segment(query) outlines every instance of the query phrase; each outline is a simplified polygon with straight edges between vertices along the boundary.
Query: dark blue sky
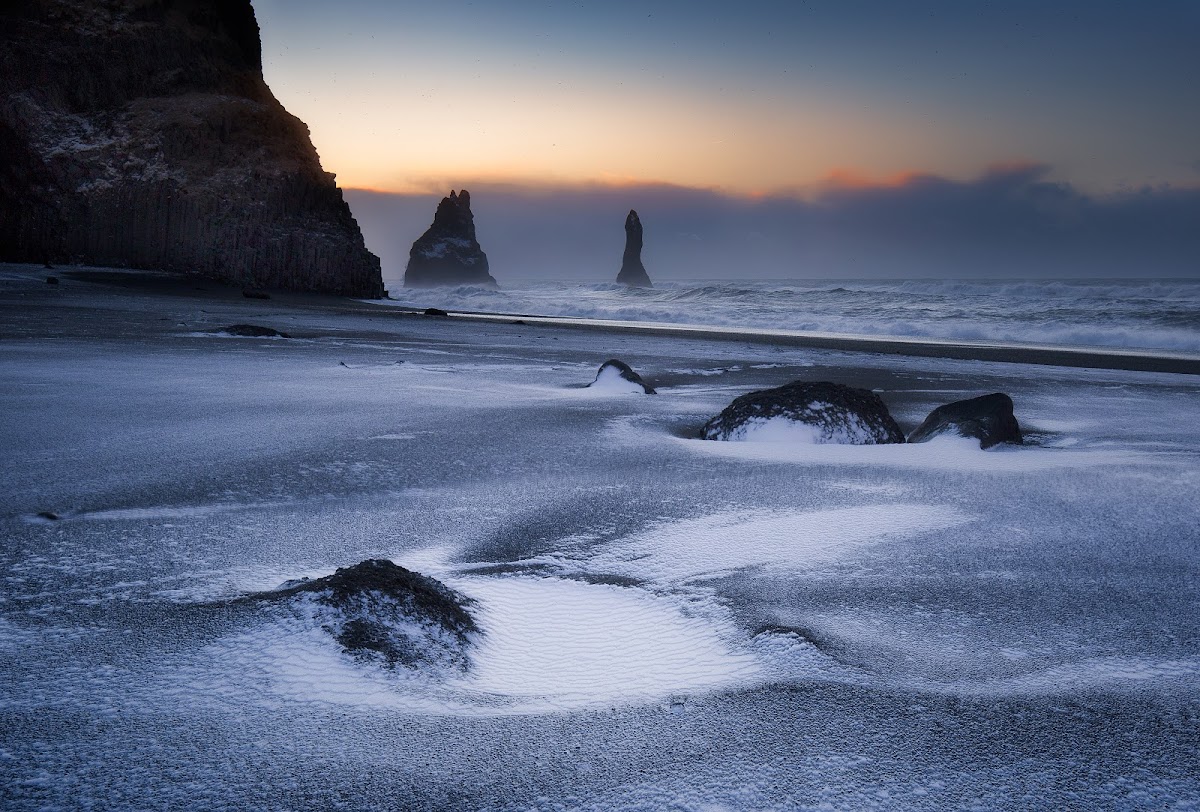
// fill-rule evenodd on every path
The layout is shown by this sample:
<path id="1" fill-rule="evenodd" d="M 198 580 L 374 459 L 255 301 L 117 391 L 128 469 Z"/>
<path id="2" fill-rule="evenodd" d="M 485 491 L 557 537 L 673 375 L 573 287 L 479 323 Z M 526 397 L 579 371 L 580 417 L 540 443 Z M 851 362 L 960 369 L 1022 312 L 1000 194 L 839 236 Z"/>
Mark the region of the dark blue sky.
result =
<path id="1" fill-rule="evenodd" d="M 750 193 L 806 188 L 841 168 L 875 179 L 915 170 L 968 178 L 994 162 L 1048 163 L 1057 177 L 1094 192 L 1139 185 L 1200 182 L 1200 4 L 1193 2 L 1105 3 L 680 2 L 506 3 L 257 0 L 268 80 L 286 105 L 309 124 L 325 161 L 348 185 L 400 191 L 472 180 L 666 182 Z"/>
<path id="2" fill-rule="evenodd" d="M 799 252 L 838 275 L 860 267 L 866 275 L 894 275 L 886 266 L 945 275 L 973 254 L 995 274 L 1016 275 L 1052 256 L 1060 274 L 1200 275 L 1187 223 L 1200 224 L 1194 193 L 1200 182 L 1200 2 L 1097 3 L 689 2 L 383 2 L 379 0 L 254 0 L 263 33 L 266 78 L 285 106 L 308 124 L 324 164 L 344 186 L 403 194 L 398 210 L 429 205 L 452 188 L 468 187 L 493 222 L 511 210 L 556 217 L 555 207 L 619 221 L 629 206 L 667 196 L 698 233 L 726 236 L 697 256 L 708 263 L 756 238 L 741 213 L 755 207 L 775 231 L 749 275 L 787 266 Z M 430 218 L 413 214 L 385 237 L 399 244 L 414 240 Z M 977 195 L 959 213 L 951 201 L 955 189 Z M 381 197 L 358 196 L 359 218 L 374 219 L 362 206 Z M 696 207 L 701 199 L 729 204 Z M 674 256 L 690 256 L 681 241 Z"/>

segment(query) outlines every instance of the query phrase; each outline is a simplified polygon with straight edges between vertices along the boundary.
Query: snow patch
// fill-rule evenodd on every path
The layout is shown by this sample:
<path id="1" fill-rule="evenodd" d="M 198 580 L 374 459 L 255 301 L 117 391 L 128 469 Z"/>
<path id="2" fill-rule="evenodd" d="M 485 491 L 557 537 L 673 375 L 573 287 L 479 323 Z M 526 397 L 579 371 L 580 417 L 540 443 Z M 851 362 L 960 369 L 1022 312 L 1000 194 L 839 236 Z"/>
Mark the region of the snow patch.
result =
<path id="1" fill-rule="evenodd" d="M 735 442 L 672 438 L 676 442 L 695 452 L 748 461 L 846 466 L 881 466 L 933 470 L 953 470 L 995 473 L 1022 473 L 1055 468 L 1124 465 L 1154 462 L 1149 455 L 1134 451 L 1077 449 L 1060 447 L 998 446 L 982 451 L 977 440 L 950 435 L 943 435 L 926 442 L 914 444 L 847 445 L 832 443 L 775 442 Z"/>
<path id="2" fill-rule="evenodd" d="M 474 656 L 474 670 L 458 684 L 465 688 L 485 694 L 534 700 L 559 709 L 648 701 L 674 694 L 711 690 L 753 678 L 759 668 L 753 655 L 731 649 L 726 640 L 730 631 L 713 625 L 708 618 L 686 616 L 674 602 L 641 590 L 545 578 L 471 578 L 453 582 L 453 587 L 478 601 L 478 619 L 485 633 Z"/>
<path id="3" fill-rule="evenodd" d="M 765 513 L 731 512 L 665 524 L 633 537 L 611 543 L 587 561 L 589 571 L 616 573 L 664 584 L 677 584 L 718 576 L 751 567 L 796 571 L 836 560 L 869 543 L 906 537 L 965 524 L 973 517 L 947 506 L 893 503 L 859 507 L 800 512 Z"/>

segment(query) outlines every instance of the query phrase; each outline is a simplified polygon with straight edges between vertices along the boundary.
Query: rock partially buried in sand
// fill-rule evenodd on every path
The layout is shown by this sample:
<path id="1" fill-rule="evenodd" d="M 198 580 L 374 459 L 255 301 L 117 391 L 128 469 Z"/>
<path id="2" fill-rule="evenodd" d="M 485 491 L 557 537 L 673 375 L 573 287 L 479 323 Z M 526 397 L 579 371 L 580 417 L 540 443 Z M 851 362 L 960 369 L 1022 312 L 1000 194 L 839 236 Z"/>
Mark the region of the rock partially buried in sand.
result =
<path id="1" fill-rule="evenodd" d="M 647 384 L 629 365 L 617 359 L 609 359 L 601 365 L 595 379 L 588 387 L 611 391 L 653 394 L 657 394 L 655 389 Z"/>
<path id="2" fill-rule="evenodd" d="M 221 328 L 218 332 L 233 336 L 246 337 L 277 337 L 288 338 L 288 335 L 272 328 L 257 325 L 243 324 L 237 324 Z"/>
<path id="3" fill-rule="evenodd" d="M 423 311 L 423 315 L 427 316 L 446 317 L 450 314 L 441 308 L 430 307 Z"/>
<path id="4" fill-rule="evenodd" d="M 796 381 L 777 388 L 752 392 L 739 397 L 703 427 L 702 438 L 712 440 L 743 440 L 804 442 L 822 444 L 851 444 L 858 445 L 904 443 L 906 438 L 880 398 L 870 391 L 828 382 Z"/>
<path id="5" fill-rule="evenodd" d="M 344 650 L 358 658 L 378 662 L 387 666 L 420 667 L 424 666 L 449 667 L 464 671 L 469 665 L 467 651 L 479 629 L 467 608 L 473 602 L 435 579 L 401 567 L 388 560 L 371 559 L 350 567 L 337 569 L 334 574 L 322 578 L 288 583 L 276 590 L 255 595 L 256 600 L 286 601 L 298 609 L 310 611 L 321 627 L 338 641 Z"/>
<path id="6" fill-rule="evenodd" d="M 983 449 L 1002 443 L 1022 444 L 1023 440 L 1019 425 L 1014 415 L 1013 402 L 1009 396 L 1003 393 L 994 393 L 940 406 L 933 410 L 925 420 L 908 438 L 909 443 L 924 442 L 942 434 L 955 434 L 964 437 L 978 439 Z"/>
<path id="7" fill-rule="evenodd" d="M 241 295 L 245 298 L 261 300 L 270 300 L 271 298 L 270 294 L 265 291 L 257 289 L 244 289 Z"/>

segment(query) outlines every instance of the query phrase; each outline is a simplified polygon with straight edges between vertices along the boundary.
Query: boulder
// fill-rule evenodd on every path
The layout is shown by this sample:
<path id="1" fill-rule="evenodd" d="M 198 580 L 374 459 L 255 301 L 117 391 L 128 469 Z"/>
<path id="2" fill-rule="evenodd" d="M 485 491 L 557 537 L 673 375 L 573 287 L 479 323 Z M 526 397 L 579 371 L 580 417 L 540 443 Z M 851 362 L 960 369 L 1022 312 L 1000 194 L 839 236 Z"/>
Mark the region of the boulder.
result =
<path id="1" fill-rule="evenodd" d="M 939 435 L 951 434 L 979 440 L 981 448 L 985 449 L 1001 443 L 1021 444 L 1023 440 L 1019 425 L 1014 415 L 1013 402 L 1009 396 L 1003 393 L 993 393 L 987 395 L 943 405 L 936 408 L 908 438 L 909 443 L 925 442 Z"/>
<path id="2" fill-rule="evenodd" d="M 450 314 L 442 309 L 434 307 L 429 307 L 423 311 L 423 315 L 427 316 L 442 317 L 446 317 Z"/>
<path id="3" fill-rule="evenodd" d="M 470 665 L 467 652 L 479 630 L 468 609 L 472 601 L 433 578 L 414 572 L 383 559 L 371 559 L 347 568 L 339 568 L 331 575 L 320 578 L 287 583 L 275 590 L 251 596 L 258 601 L 285 602 L 303 614 L 310 614 L 350 655 L 392 667 L 448 666 L 462 671 Z"/>
<path id="4" fill-rule="evenodd" d="M 384 296 L 379 259 L 371 254 L 332 174 L 323 170 L 305 124 L 284 109 L 263 80 L 259 26 L 250 0 L 24 0 L 0 5 L 0 261 L 101 265 L 164 270 L 215 278 L 234 285 L 366 297 Z"/>
<path id="5" fill-rule="evenodd" d="M 490 276 L 487 257 L 477 241 L 469 192 L 465 189 L 458 193 L 452 192 L 438 204 L 432 225 L 412 246 L 404 280 L 404 287 L 426 287 L 450 285 L 471 285 L 497 287 L 495 279 Z"/>
<path id="6" fill-rule="evenodd" d="M 626 243 L 623 256 L 623 262 L 616 281 L 621 284 L 625 284 L 632 287 L 651 288 L 652 284 L 641 260 L 641 253 L 643 245 L 643 228 L 638 215 L 636 211 L 631 209 L 625 221 Z"/>
<path id="7" fill-rule="evenodd" d="M 647 384 L 629 365 L 617 359 L 609 359 L 601 365 L 593 382 L 587 387 L 611 391 L 651 394 L 657 394 L 655 389 Z"/>
<path id="8" fill-rule="evenodd" d="M 881 399 L 870 391 L 828 382 L 795 381 L 777 388 L 752 392 L 737 398 L 717 416 L 706 423 L 701 432 L 702 438 L 712 440 L 780 440 L 827 444 L 878 444 L 905 443 L 904 435 Z"/>
<path id="9" fill-rule="evenodd" d="M 233 336 L 248 337 L 277 337 L 288 338 L 288 335 L 272 328 L 257 325 L 243 324 L 235 324 L 220 329 L 218 332 Z"/>

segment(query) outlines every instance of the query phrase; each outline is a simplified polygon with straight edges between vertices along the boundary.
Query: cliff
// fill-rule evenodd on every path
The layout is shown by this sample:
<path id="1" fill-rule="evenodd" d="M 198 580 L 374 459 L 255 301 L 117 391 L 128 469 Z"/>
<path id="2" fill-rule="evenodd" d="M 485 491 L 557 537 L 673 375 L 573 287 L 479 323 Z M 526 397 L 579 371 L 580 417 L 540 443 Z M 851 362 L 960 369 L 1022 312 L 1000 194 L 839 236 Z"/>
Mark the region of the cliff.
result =
<path id="1" fill-rule="evenodd" d="M 432 225 L 412 246 L 404 280 L 405 287 L 426 287 L 444 285 L 476 285 L 496 287 L 496 280 L 490 276 L 488 260 L 477 240 L 469 192 L 465 189 L 457 194 L 453 191 L 439 203 Z"/>
<path id="2" fill-rule="evenodd" d="M 161 269 L 211 277 L 242 285 L 371 297 L 384 295 L 378 259 L 366 250 L 361 233 L 331 174 L 323 171 L 305 125 L 285 111 L 263 81 L 258 27 L 250 0 L 9 0 L 0 5 L 0 156 L 0 261 L 69 262 Z"/>
<path id="3" fill-rule="evenodd" d="M 633 287 L 649 288 L 653 286 L 641 259 L 641 253 L 643 246 L 643 228 L 636 211 L 631 209 L 625 221 L 626 243 L 624 251 L 622 266 L 617 277 L 617 282 Z"/>

